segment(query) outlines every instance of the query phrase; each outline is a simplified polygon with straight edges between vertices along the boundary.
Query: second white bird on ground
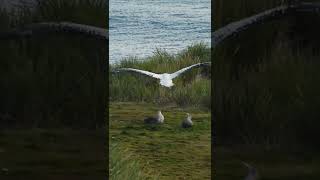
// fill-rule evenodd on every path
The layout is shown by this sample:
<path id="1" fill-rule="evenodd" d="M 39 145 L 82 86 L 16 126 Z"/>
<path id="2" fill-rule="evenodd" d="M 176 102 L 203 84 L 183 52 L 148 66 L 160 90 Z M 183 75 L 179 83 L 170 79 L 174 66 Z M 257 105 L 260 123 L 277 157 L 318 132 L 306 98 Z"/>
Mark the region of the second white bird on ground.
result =
<path id="1" fill-rule="evenodd" d="M 189 128 L 193 126 L 193 123 L 191 119 L 192 119 L 192 116 L 188 113 L 186 113 L 187 117 L 183 120 L 181 124 L 182 128 Z"/>

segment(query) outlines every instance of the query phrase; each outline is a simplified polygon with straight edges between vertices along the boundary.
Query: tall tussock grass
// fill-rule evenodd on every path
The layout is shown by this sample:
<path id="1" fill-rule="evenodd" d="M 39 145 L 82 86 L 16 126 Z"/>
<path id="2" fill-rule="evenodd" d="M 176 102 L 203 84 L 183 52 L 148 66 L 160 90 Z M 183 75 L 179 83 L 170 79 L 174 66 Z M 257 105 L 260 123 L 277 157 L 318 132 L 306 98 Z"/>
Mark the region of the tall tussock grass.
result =
<path id="1" fill-rule="evenodd" d="M 228 58 L 231 55 L 223 54 L 215 54 L 217 61 L 214 67 L 213 104 L 213 113 L 216 118 L 216 132 L 219 143 L 259 144 L 263 145 L 289 148 L 293 146 L 308 148 L 320 148 L 317 138 L 320 135 L 318 130 L 320 113 L 318 110 L 320 103 L 320 87 L 317 82 L 320 80 L 320 65 L 318 53 L 312 53 L 311 49 L 305 47 L 301 48 L 287 41 L 278 40 L 266 55 L 255 56 L 256 62 L 247 62 L 243 59 L 232 61 L 238 57 Z M 244 63 L 239 63 L 239 60 L 244 60 Z"/>
<path id="2" fill-rule="evenodd" d="M 209 108 L 211 107 L 210 98 L 211 100 L 211 81 L 210 77 L 211 71 L 211 67 L 203 67 L 191 70 L 191 71 L 184 74 L 174 80 L 174 86 L 170 89 L 159 85 L 159 80 L 137 74 L 127 72 L 115 73 L 111 73 L 118 68 L 128 67 L 141 69 L 157 73 L 174 72 L 190 65 L 201 62 L 206 62 L 211 61 L 210 52 L 210 48 L 201 43 L 190 46 L 176 55 L 172 55 L 162 50 L 156 50 L 154 55 L 143 60 L 135 58 L 131 58 L 125 59 L 116 64 L 109 65 L 110 72 L 109 77 L 109 97 L 111 101 L 143 101 L 163 104 L 174 103 L 183 106 L 193 106 Z"/>
<path id="3" fill-rule="evenodd" d="M 319 70 L 320 65 L 318 60 L 320 55 L 319 36 L 319 15 L 311 13 L 295 13 L 279 19 L 274 19 L 263 24 L 253 26 L 235 36 L 228 39 L 214 49 L 213 54 L 214 63 L 213 70 L 214 74 L 213 85 L 213 113 L 215 124 L 217 144 L 259 144 L 263 146 L 288 148 L 295 147 L 319 149 L 320 145 L 317 140 L 319 123 L 318 119 L 320 114 L 317 108 L 320 104 L 319 93 L 320 87 L 317 82 L 319 81 Z M 214 25 L 215 29 L 230 23 L 279 5 L 284 2 L 268 0 L 262 1 L 243 0 L 235 2 L 222 1 L 218 0 L 215 5 Z"/>
<path id="4" fill-rule="evenodd" d="M 214 29 L 219 28 L 227 24 L 241 19 L 261 12 L 274 7 L 281 5 L 287 5 L 289 1 L 290 0 L 262 0 L 258 1 L 252 0 L 239 0 L 235 1 L 229 0 L 216 0 L 214 3 L 213 15 Z"/>
<path id="5" fill-rule="evenodd" d="M 13 39 L 8 39 L 0 41 L 0 47 L 2 51 L 0 62 L 1 75 L 0 80 L 0 122 L 2 128 L 48 127 L 57 128 L 55 127 L 68 126 L 78 128 L 93 128 L 105 126 L 104 116 L 107 88 L 106 71 L 107 45 L 105 41 L 101 41 L 87 37 L 82 37 L 78 35 L 51 34 L 47 36 L 33 36 L 29 38 Z M 11 10 L 0 10 L 0 31 L 4 31 L 30 23 L 37 22 L 73 21 L 78 23 L 95 25 L 105 27 L 106 23 L 107 8 L 105 2 L 101 0 L 39 0 L 34 7 L 30 6 L 19 6 Z"/>
<path id="6" fill-rule="evenodd" d="M 34 16 L 37 21 L 46 21 L 50 20 L 51 21 L 69 21 L 98 26 L 103 27 L 108 27 L 106 26 L 108 15 L 108 5 L 107 1 L 103 0 L 37 0 L 37 4 Z"/>
<path id="7" fill-rule="evenodd" d="M 108 5 L 107 1 L 101 0 L 35 0 L 35 2 L 30 5 L 24 5 L 29 3 L 28 2 L 20 3 L 20 5 L 16 6 L 9 11 L 5 12 L 10 17 L 6 19 L 10 22 L 12 28 L 15 27 L 37 22 L 62 22 L 69 21 L 77 23 L 92 25 L 106 28 L 108 25 L 108 21 L 105 19 L 108 19 Z M 2 24 L 5 21 L 1 21 Z"/>

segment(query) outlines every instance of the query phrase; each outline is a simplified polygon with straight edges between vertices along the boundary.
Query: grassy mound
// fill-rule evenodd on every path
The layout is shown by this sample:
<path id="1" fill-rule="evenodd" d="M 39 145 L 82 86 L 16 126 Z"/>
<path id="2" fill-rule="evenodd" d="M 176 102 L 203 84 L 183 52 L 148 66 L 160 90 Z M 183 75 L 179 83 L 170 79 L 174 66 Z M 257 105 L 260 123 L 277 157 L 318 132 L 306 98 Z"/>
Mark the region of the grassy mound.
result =
<path id="1" fill-rule="evenodd" d="M 128 151 L 131 155 L 130 162 L 139 161 L 141 170 L 145 177 L 153 179 L 155 178 L 164 179 L 180 178 L 195 179 L 210 179 L 211 175 L 211 123 L 210 112 L 193 108 L 183 109 L 173 106 L 156 106 L 152 104 L 144 103 L 124 103 L 118 102 L 116 103 L 110 103 L 109 110 L 109 137 L 110 144 L 117 143 L 120 149 Z M 165 123 L 159 126 L 148 126 L 143 124 L 143 118 L 154 114 L 160 108 L 165 117 Z M 184 112 L 188 112 L 193 116 L 194 126 L 190 129 L 181 129 L 180 124 L 185 115 Z"/>
<path id="2" fill-rule="evenodd" d="M 0 47 L 2 50 L 0 66 L 0 100 L 0 120 L 1 127 L 15 128 L 36 127 L 57 127 L 61 126 L 84 127 L 89 127 L 93 128 L 104 125 L 104 111 L 106 103 L 106 70 L 107 45 L 105 41 L 96 40 L 89 37 L 83 37 L 76 34 L 62 34 L 60 33 L 47 36 L 35 36 L 28 38 L 0 40 Z M 27 7 L 18 7 L 9 12 L 0 8 L 0 31 L 6 31 L 12 28 L 19 27 L 29 23 L 47 21 L 51 22 L 58 21 L 70 21 L 85 24 L 89 24 L 104 27 L 106 26 L 107 6 L 103 0 L 54 0 L 42 1 L 37 1 L 36 6 L 31 9 Z"/>
<path id="3" fill-rule="evenodd" d="M 127 179 L 134 180 L 139 180 L 146 179 L 146 178 L 142 172 L 141 169 L 139 162 L 132 160 L 132 158 L 129 154 L 131 153 L 120 148 L 115 144 L 108 146 L 110 147 L 109 152 L 110 150 L 109 158 L 110 156 L 109 163 L 109 178 L 113 180 Z"/>
<path id="4" fill-rule="evenodd" d="M 105 131 L 102 129 L 94 131 L 81 130 L 59 129 L 43 130 L 45 129 L 30 129 L 28 130 L 2 130 L 0 134 L 0 156 L 1 160 L 0 165 L 0 179 L 33 179 L 37 180 L 46 179 L 50 180 L 59 179 L 67 179 L 74 180 L 78 179 L 82 180 L 89 179 L 104 179 L 106 172 L 105 168 L 107 166 L 104 149 Z M 3 170 L 7 168 L 7 172 Z"/>

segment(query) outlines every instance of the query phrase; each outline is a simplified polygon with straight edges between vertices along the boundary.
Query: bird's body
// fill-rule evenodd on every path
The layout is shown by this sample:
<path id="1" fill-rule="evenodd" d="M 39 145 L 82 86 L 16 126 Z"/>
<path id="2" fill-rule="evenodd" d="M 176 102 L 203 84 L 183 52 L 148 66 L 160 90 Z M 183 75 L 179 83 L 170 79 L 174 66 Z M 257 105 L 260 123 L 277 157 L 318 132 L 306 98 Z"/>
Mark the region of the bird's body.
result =
<path id="1" fill-rule="evenodd" d="M 157 116 L 155 117 L 146 117 L 148 118 L 144 119 L 144 123 L 149 124 L 160 124 L 164 122 L 164 117 L 161 112 L 162 111 L 158 111 Z"/>
<path id="2" fill-rule="evenodd" d="M 174 85 L 171 77 L 170 74 L 166 73 L 162 74 L 161 75 L 160 80 L 160 84 L 163 86 L 168 87 L 172 87 Z"/>
<path id="3" fill-rule="evenodd" d="M 193 123 L 191 119 L 192 119 L 191 115 L 189 113 L 185 113 L 187 114 L 187 118 L 183 120 L 181 124 L 182 128 L 189 128 L 193 126 Z"/>
<path id="4" fill-rule="evenodd" d="M 246 166 L 248 170 L 248 173 L 244 180 L 257 180 L 259 179 L 259 175 L 256 169 L 250 165 L 244 162 L 242 162 L 244 166 Z"/>
<path id="5" fill-rule="evenodd" d="M 132 68 L 121 68 L 114 72 L 126 71 L 130 72 L 134 72 L 146 75 L 160 80 L 160 85 L 170 88 L 170 87 L 174 86 L 173 79 L 177 77 L 188 70 L 189 70 L 195 67 L 203 66 L 207 66 L 212 63 L 210 62 L 207 62 L 203 63 L 198 63 L 182 69 L 173 73 L 167 73 L 159 74 L 143 70 L 136 69 Z"/>

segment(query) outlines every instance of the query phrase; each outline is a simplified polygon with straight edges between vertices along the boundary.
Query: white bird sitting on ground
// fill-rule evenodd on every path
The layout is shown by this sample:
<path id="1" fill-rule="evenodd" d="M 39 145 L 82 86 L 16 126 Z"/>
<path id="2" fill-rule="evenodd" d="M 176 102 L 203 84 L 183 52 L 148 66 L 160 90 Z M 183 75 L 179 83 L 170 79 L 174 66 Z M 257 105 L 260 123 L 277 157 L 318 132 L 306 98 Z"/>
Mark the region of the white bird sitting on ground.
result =
<path id="1" fill-rule="evenodd" d="M 192 127 L 193 123 L 191 119 L 192 119 L 192 116 L 188 113 L 185 114 L 187 115 L 186 119 L 183 120 L 181 125 L 183 129 L 184 128 L 188 128 Z"/>
<path id="2" fill-rule="evenodd" d="M 245 178 L 244 180 L 257 180 L 259 179 L 259 175 L 257 170 L 255 168 L 248 164 L 244 162 L 241 163 L 248 168 L 248 174 Z"/>
<path id="3" fill-rule="evenodd" d="M 211 62 L 205 62 L 203 63 L 198 63 L 182 69 L 173 73 L 170 74 L 168 73 L 159 74 L 143 70 L 136 69 L 132 68 L 121 68 L 115 71 L 116 72 L 123 71 L 136 72 L 142 74 L 147 75 L 154 78 L 159 79 L 160 79 L 160 85 L 171 88 L 174 84 L 172 80 L 188 70 L 189 70 L 195 67 L 206 66 L 211 65 Z"/>
<path id="4" fill-rule="evenodd" d="M 149 124 L 162 124 L 164 121 L 164 117 L 161 112 L 160 109 L 157 113 L 157 116 L 155 117 L 146 117 L 148 118 L 144 119 L 144 123 Z"/>

